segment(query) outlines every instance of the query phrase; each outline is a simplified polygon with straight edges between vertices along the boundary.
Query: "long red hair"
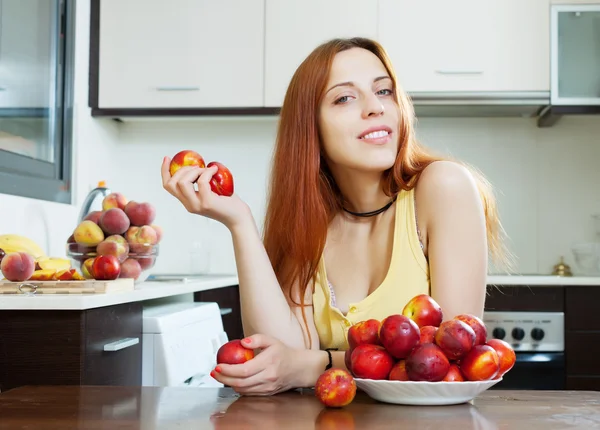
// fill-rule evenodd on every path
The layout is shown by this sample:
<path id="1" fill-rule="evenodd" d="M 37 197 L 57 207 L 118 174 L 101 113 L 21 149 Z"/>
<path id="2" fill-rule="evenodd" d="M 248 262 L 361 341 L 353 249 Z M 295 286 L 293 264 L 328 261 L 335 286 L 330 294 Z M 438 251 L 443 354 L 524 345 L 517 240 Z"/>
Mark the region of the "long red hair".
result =
<path id="1" fill-rule="evenodd" d="M 317 120 L 317 112 L 326 88 L 332 63 L 337 53 L 353 48 L 362 48 L 371 52 L 381 60 L 393 82 L 396 101 L 400 112 L 399 131 L 400 147 L 394 166 L 384 173 L 384 192 L 390 196 L 414 187 L 422 171 L 431 163 L 445 158 L 434 155 L 417 142 L 414 132 L 414 109 L 408 97 L 400 88 L 389 58 L 382 46 L 373 40 L 362 38 L 333 39 L 317 47 L 300 65 L 293 76 L 287 90 L 281 111 L 272 168 L 264 230 L 264 244 L 281 287 L 292 303 L 302 306 L 302 313 L 306 322 L 304 297 L 307 289 L 317 272 L 319 262 L 325 246 L 328 227 L 335 214 L 341 210 L 341 195 L 322 155 Z M 485 211 L 488 243 L 491 256 L 500 262 L 505 261 L 506 254 L 502 238 L 503 230 L 500 223 L 491 186 L 479 172 L 470 167 L 477 180 Z M 298 288 L 300 303 L 294 302 L 292 289 L 295 284 Z"/>

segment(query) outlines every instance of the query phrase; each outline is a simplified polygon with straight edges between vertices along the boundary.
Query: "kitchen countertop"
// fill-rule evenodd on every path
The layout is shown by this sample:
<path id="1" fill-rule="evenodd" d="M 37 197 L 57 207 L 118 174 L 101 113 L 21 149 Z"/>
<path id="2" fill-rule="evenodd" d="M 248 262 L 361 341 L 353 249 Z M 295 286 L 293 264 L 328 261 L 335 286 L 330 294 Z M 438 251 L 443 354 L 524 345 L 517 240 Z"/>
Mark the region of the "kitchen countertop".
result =
<path id="1" fill-rule="evenodd" d="M 213 289 L 226 287 L 238 284 L 238 278 L 234 275 L 207 275 L 191 278 L 186 281 L 169 280 L 161 281 L 148 281 L 138 284 L 134 290 L 102 294 L 44 294 L 30 295 L 22 294 L 0 295 L 0 310 L 14 310 L 18 309 L 29 310 L 83 310 L 118 304 L 156 299 L 174 296 Z"/>
<path id="2" fill-rule="evenodd" d="M 394 428 L 419 429 L 479 429 L 484 430 L 507 429 L 591 429 L 600 427 L 600 392 L 568 391 L 514 391 L 488 390 L 469 403 L 450 406 L 407 406 L 378 403 L 359 391 L 351 404 L 343 408 L 324 408 L 316 398 L 312 390 L 299 390 L 267 397 L 239 397 L 229 388 L 70 386 L 19 387 L 0 394 L 0 430 L 38 429 L 106 429 L 121 428 L 144 429 L 261 429 L 367 429 L 372 430 Z"/>

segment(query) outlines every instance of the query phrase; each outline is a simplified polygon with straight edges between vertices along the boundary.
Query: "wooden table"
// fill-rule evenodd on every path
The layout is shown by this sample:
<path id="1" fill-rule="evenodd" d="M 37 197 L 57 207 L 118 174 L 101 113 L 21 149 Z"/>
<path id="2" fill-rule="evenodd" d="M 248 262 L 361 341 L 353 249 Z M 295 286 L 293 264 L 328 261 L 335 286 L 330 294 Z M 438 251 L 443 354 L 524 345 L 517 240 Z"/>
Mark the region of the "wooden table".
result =
<path id="1" fill-rule="evenodd" d="M 365 429 L 371 430 L 395 428 L 419 429 L 476 429 L 480 430 L 499 429 L 587 429 L 600 428 L 600 392 L 567 391 L 559 392 L 537 391 L 509 391 L 491 390 L 484 393 L 470 403 L 452 406 L 405 406 L 377 403 L 360 391 L 352 404 L 342 409 L 326 409 L 315 399 L 313 390 L 294 391 L 269 397 L 239 397 L 231 389 L 205 388 L 178 388 L 87 386 L 35 386 L 17 388 L 0 394 L 0 430 L 34 429 L 38 430 L 53 429 L 138 429 L 142 430 L 169 429 Z"/>

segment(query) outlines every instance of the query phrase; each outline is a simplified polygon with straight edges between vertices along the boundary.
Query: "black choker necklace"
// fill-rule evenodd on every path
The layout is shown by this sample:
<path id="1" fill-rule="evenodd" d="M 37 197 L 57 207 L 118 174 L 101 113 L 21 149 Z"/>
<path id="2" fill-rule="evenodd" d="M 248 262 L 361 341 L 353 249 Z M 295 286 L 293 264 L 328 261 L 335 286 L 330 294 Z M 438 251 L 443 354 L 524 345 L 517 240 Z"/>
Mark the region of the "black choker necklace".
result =
<path id="1" fill-rule="evenodd" d="M 343 208 L 343 210 L 352 215 L 359 217 L 370 217 L 381 213 L 385 211 L 396 201 L 397 197 L 397 196 L 398 195 L 394 196 L 392 200 L 380 209 L 369 212 L 359 213 L 361 212 L 353 212 L 345 208 Z"/>

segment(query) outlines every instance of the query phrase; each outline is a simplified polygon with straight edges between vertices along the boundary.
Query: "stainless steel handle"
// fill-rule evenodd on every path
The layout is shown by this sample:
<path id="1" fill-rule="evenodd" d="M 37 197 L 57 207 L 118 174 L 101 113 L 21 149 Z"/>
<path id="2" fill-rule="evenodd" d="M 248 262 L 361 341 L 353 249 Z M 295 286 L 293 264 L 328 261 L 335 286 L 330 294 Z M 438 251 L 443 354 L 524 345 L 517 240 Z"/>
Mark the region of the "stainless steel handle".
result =
<path id="1" fill-rule="evenodd" d="M 137 344 L 139 343 L 139 338 L 126 338 L 104 345 L 103 350 L 111 352 L 118 351 Z"/>
<path id="2" fill-rule="evenodd" d="M 220 314 L 223 315 L 231 314 L 232 312 L 232 308 L 222 308 L 224 309 L 220 309 Z"/>
<path id="3" fill-rule="evenodd" d="M 443 75 L 480 75 L 484 73 L 483 71 L 475 70 L 458 70 L 445 69 L 443 70 L 436 70 L 435 73 Z"/>
<path id="4" fill-rule="evenodd" d="M 187 86 L 162 86 L 160 87 L 156 87 L 157 92 L 158 91 L 199 91 L 200 89 L 199 87 Z"/>

